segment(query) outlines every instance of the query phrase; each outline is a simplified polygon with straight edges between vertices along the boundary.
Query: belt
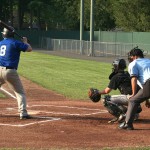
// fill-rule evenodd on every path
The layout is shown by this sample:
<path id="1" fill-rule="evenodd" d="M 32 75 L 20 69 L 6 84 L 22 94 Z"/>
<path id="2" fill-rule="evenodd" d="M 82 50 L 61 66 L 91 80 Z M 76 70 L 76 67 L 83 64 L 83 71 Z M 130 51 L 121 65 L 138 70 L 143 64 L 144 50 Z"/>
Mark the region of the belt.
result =
<path id="1" fill-rule="evenodd" d="M 8 66 L 7 65 L 6 69 L 16 69 L 16 68 Z"/>
<path id="2" fill-rule="evenodd" d="M 5 66 L 0 66 L 1 67 L 7 69 L 16 69 L 17 70 L 15 67 Z"/>

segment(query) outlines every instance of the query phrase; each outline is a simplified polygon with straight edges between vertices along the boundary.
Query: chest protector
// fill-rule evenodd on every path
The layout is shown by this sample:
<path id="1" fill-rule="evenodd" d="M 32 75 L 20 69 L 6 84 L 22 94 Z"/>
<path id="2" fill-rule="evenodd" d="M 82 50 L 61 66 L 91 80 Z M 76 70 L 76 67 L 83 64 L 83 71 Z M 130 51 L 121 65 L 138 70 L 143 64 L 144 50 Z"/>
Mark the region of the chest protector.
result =
<path id="1" fill-rule="evenodd" d="M 126 94 L 124 95 L 132 94 L 132 92 L 131 81 L 130 76 L 128 72 L 123 72 L 125 73 L 118 73 L 118 79 L 119 87 L 118 88 L 121 94 Z"/>

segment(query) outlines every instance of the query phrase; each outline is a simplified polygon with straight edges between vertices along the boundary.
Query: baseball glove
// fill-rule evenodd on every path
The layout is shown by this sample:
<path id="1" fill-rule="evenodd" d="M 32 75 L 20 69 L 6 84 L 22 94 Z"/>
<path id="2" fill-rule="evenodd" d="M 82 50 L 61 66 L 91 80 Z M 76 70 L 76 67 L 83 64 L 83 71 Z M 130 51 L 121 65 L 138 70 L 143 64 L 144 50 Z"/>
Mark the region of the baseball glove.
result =
<path id="1" fill-rule="evenodd" d="M 88 92 L 88 95 L 90 99 L 94 102 L 99 102 L 99 101 L 101 98 L 101 94 L 99 94 L 99 90 L 94 88 L 90 88 Z"/>

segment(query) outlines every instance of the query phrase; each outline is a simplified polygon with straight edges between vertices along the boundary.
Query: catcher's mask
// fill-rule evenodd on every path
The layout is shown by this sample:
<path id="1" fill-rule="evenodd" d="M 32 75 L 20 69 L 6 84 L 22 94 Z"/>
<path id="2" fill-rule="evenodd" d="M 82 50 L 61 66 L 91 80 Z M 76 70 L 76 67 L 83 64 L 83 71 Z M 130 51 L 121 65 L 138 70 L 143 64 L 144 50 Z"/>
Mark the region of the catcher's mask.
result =
<path id="1" fill-rule="evenodd" d="M 142 50 L 137 47 L 134 48 L 130 50 L 132 51 L 128 52 L 128 61 L 130 62 L 134 61 L 133 60 L 132 56 L 137 56 L 141 58 L 144 58 L 144 50 Z"/>
<path id="2" fill-rule="evenodd" d="M 6 28 L 4 28 L 2 32 L 1 31 L 3 38 L 15 37 L 14 36 L 14 28 L 10 26 L 8 27 L 12 28 L 12 31 L 11 31 Z"/>
<path id="3" fill-rule="evenodd" d="M 115 60 L 114 60 L 112 64 L 113 66 L 112 70 L 114 70 L 112 71 L 116 73 L 120 70 L 125 70 L 126 68 L 126 61 L 123 59 L 117 59 Z"/>

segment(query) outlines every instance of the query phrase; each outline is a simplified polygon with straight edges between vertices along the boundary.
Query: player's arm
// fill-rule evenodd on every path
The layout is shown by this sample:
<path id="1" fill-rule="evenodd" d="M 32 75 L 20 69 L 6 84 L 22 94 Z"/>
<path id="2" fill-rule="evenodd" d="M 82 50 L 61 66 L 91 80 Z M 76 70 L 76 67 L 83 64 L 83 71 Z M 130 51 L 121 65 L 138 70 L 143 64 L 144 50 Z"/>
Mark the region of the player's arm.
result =
<path id="1" fill-rule="evenodd" d="M 117 82 L 118 80 L 117 81 L 118 78 L 114 77 L 116 76 L 113 76 L 110 81 L 108 85 L 104 90 L 100 91 L 100 94 L 109 94 L 112 90 L 116 90 L 118 86 Z"/>
<path id="2" fill-rule="evenodd" d="M 98 92 L 101 94 L 106 94 L 110 93 L 112 89 L 108 87 L 103 90 Z"/>
<path id="3" fill-rule="evenodd" d="M 32 47 L 31 46 L 28 42 L 27 38 L 25 37 L 24 36 L 22 40 L 23 42 L 24 43 L 28 45 L 28 47 L 26 51 L 27 52 L 31 52 L 32 51 Z"/>
<path id="4" fill-rule="evenodd" d="M 133 97 L 137 92 L 137 77 L 135 76 L 134 75 L 131 79 L 132 93 L 133 94 L 129 96 L 129 98 Z"/>
<path id="5" fill-rule="evenodd" d="M 137 76 L 136 78 L 135 76 L 131 78 L 132 91 L 132 95 L 135 95 L 137 90 Z"/>

